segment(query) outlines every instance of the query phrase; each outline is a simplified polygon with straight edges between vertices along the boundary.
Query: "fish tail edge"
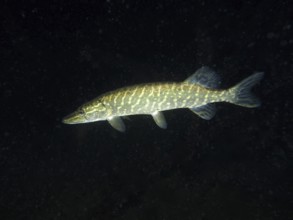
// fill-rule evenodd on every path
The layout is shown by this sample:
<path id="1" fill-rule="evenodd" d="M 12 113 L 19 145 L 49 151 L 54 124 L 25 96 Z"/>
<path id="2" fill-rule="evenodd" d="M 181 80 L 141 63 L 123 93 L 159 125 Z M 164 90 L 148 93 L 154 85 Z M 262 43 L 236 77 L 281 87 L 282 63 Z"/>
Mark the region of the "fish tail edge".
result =
<path id="1" fill-rule="evenodd" d="M 236 105 L 251 108 L 259 107 L 261 105 L 261 101 L 251 93 L 251 89 L 263 78 L 264 74 L 263 72 L 256 72 L 250 76 L 240 82 L 230 89 L 229 88 L 229 93 L 232 94 L 232 98 L 231 98 L 230 102 Z"/>

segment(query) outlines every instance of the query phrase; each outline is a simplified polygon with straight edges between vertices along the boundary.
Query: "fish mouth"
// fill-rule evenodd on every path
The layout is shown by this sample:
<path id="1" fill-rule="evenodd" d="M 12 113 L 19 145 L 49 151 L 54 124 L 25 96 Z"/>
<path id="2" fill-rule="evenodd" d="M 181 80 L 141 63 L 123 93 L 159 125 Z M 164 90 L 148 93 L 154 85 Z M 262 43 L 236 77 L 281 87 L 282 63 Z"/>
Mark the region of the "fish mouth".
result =
<path id="1" fill-rule="evenodd" d="M 74 112 L 75 113 L 72 113 L 66 116 L 62 119 L 62 123 L 67 124 L 76 124 L 81 123 L 81 120 L 79 115 Z"/>
<path id="2" fill-rule="evenodd" d="M 67 124 L 71 124 L 70 121 L 71 116 L 69 115 L 65 116 L 62 120 L 62 123 Z"/>

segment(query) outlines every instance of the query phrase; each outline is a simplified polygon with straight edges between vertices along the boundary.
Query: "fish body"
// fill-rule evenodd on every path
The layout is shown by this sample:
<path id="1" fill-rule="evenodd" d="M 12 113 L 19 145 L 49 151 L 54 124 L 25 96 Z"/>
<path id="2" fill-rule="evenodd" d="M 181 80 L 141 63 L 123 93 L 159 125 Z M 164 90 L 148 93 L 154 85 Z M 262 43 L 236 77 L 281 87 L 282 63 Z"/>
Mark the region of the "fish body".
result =
<path id="1" fill-rule="evenodd" d="M 144 114 L 152 115 L 157 125 L 162 128 L 167 128 L 167 123 L 161 111 L 183 108 L 188 108 L 203 119 L 211 119 L 215 114 L 215 108 L 213 103 L 218 102 L 227 102 L 246 107 L 256 107 L 260 105 L 260 101 L 250 93 L 250 89 L 263 77 L 263 73 L 256 73 L 245 79 L 235 86 L 227 89 L 218 89 L 220 80 L 217 74 L 211 69 L 207 67 L 202 67 L 183 82 L 173 82 L 153 83 L 141 84 L 122 88 L 103 94 L 79 107 L 76 111 L 63 119 L 63 123 L 72 124 L 85 123 L 97 121 L 106 120 L 116 129 L 120 131 L 125 131 L 125 126 L 120 116 Z"/>
<path id="2" fill-rule="evenodd" d="M 200 86 L 182 82 L 184 83 L 155 83 L 143 84 L 124 88 L 113 91 L 98 98 L 96 101 L 100 101 L 111 108 L 111 114 L 114 116 L 121 116 L 141 114 L 151 114 L 157 111 L 162 111 L 183 108 L 187 108 L 204 105 L 211 102 L 219 101 L 224 94 L 224 91 L 212 91 Z"/>

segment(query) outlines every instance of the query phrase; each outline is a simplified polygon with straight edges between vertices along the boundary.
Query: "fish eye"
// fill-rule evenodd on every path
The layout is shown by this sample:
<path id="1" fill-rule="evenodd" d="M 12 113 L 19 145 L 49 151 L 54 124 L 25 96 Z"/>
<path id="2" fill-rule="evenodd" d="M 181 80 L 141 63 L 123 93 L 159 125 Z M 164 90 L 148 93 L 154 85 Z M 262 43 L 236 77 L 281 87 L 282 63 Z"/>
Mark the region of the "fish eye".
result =
<path id="1" fill-rule="evenodd" d="M 83 108 L 80 108 L 77 110 L 78 114 L 82 114 L 83 115 L 85 113 Z"/>

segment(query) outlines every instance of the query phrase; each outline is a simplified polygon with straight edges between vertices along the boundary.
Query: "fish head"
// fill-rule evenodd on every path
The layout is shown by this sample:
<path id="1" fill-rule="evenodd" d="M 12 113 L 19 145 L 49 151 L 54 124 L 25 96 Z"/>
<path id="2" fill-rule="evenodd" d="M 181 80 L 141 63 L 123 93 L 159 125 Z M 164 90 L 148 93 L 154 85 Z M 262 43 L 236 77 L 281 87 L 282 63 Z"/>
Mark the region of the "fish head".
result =
<path id="1" fill-rule="evenodd" d="M 109 112 L 106 106 L 101 102 L 98 101 L 94 103 L 87 103 L 79 107 L 77 110 L 63 118 L 62 122 L 66 124 L 76 124 L 93 122 L 107 119 L 109 114 L 107 113 Z"/>

